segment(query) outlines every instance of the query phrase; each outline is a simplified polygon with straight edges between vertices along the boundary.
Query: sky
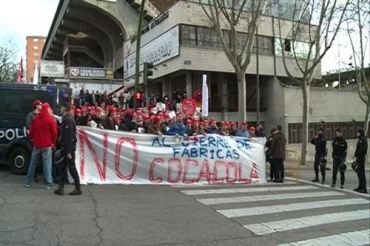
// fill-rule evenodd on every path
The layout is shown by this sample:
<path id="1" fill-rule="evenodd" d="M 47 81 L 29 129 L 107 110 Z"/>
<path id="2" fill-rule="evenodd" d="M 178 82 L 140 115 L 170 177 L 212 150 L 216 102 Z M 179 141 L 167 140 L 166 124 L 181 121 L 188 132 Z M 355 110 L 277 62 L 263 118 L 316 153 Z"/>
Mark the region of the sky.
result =
<path id="1" fill-rule="evenodd" d="M 26 46 L 26 36 L 35 35 L 47 36 L 52 21 L 58 4 L 59 0 L 0 0 L 1 5 L 0 10 L 0 42 L 8 42 L 9 40 L 18 48 L 19 60 L 22 55 L 25 60 Z"/>
<path id="2" fill-rule="evenodd" d="M 26 40 L 26 36 L 35 35 L 47 36 L 48 32 L 56 10 L 59 0 L 0 0 L 1 4 L 0 13 L 0 42 L 8 41 L 11 40 L 18 49 L 18 60 L 20 60 L 21 55 L 25 60 Z M 333 47 L 331 48 L 322 62 L 322 73 L 339 68 L 339 61 L 341 62 L 340 68 L 347 68 L 349 67 L 351 52 L 350 45 L 346 36 L 344 32 L 344 34 L 339 35 Z M 370 42 L 368 42 L 368 48 L 367 53 L 370 54 Z"/>

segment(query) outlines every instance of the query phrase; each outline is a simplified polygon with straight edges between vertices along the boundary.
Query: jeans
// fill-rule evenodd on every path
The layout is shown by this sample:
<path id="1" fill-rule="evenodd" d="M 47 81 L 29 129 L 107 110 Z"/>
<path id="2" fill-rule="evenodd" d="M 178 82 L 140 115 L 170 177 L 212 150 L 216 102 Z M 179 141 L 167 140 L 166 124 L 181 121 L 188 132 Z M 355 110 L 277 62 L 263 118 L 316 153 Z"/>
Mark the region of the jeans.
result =
<path id="1" fill-rule="evenodd" d="M 53 185 L 52 172 L 52 147 L 43 148 L 39 148 L 33 147 L 31 158 L 30 162 L 26 179 L 26 183 L 27 185 L 31 185 L 33 181 L 34 176 L 36 167 L 42 157 L 43 167 L 44 180 L 46 184 L 46 185 L 51 186 Z"/>

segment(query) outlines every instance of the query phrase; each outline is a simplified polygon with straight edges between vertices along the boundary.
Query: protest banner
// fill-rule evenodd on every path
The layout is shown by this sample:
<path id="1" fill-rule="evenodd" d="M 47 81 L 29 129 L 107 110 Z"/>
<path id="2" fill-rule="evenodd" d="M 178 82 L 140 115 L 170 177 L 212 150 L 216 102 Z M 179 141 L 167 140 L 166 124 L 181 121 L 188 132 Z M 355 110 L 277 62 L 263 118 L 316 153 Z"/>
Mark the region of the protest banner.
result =
<path id="1" fill-rule="evenodd" d="M 235 137 L 228 137 L 212 134 L 193 137 L 160 136 L 147 134 L 104 130 L 85 127 L 78 127 L 76 158 L 76 163 L 82 183 L 105 184 L 206 184 L 239 183 L 247 184 L 253 182 L 265 182 L 265 167 L 264 138 L 254 138 L 250 139 Z"/>

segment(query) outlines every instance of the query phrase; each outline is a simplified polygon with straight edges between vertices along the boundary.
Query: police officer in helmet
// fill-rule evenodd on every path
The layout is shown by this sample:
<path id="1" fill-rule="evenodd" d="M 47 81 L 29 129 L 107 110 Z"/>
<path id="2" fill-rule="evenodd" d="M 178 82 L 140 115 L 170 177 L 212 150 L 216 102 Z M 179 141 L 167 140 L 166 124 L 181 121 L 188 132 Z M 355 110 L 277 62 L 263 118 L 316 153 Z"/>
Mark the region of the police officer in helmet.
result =
<path id="1" fill-rule="evenodd" d="M 333 156 L 333 172 L 332 183 L 331 187 L 335 187 L 336 185 L 337 175 L 339 169 L 340 174 L 341 186 L 342 190 L 343 189 L 345 178 L 345 167 L 343 166 L 346 159 L 347 153 L 347 143 L 344 139 L 342 135 L 342 133 L 340 129 L 336 129 L 335 135 L 336 133 L 336 135 L 332 143 L 333 153 L 332 158 Z"/>
<path id="2" fill-rule="evenodd" d="M 366 179 L 365 172 L 365 161 L 367 153 L 368 146 L 367 139 L 364 133 L 364 130 L 360 129 L 358 129 L 357 136 L 358 136 L 358 140 L 355 153 L 355 156 L 358 167 L 356 170 L 359 181 L 359 183 L 358 187 L 354 190 L 360 193 L 367 193 Z"/>
<path id="3" fill-rule="evenodd" d="M 327 153 L 326 148 L 326 144 L 327 142 L 325 137 L 324 136 L 323 132 L 325 131 L 321 127 L 318 131 L 316 136 L 312 139 L 311 144 L 315 145 L 315 157 L 314 164 L 315 178 L 311 181 L 314 182 L 319 182 L 319 166 L 321 171 L 322 179 L 322 185 L 325 181 L 325 165 L 320 165 L 320 164 L 324 159 Z"/>

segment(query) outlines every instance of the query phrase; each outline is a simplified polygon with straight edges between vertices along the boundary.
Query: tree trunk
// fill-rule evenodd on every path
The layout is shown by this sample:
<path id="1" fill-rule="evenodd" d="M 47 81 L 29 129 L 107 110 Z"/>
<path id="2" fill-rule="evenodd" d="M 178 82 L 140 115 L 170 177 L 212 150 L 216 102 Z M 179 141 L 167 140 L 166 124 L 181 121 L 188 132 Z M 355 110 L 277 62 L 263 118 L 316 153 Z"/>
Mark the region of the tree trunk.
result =
<path id="1" fill-rule="evenodd" d="M 245 72 L 240 72 L 242 73 L 237 73 L 238 89 L 238 105 L 239 117 L 239 121 L 240 123 L 247 120 L 246 100 L 246 85 Z"/>
<path id="2" fill-rule="evenodd" d="M 366 104 L 366 112 L 365 116 L 364 125 L 365 136 L 369 135 L 368 134 L 369 117 L 370 104 L 370 101 L 369 98 Z"/>
<path id="3" fill-rule="evenodd" d="M 301 159 L 301 165 L 305 165 L 306 163 L 307 146 L 308 140 L 308 131 L 309 111 L 309 102 L 310 90 L 310 86 L 308 85 L 303 84 L 302 86 L 303 98 L 303 104 L 302 127 L 302 140 Z"/>

